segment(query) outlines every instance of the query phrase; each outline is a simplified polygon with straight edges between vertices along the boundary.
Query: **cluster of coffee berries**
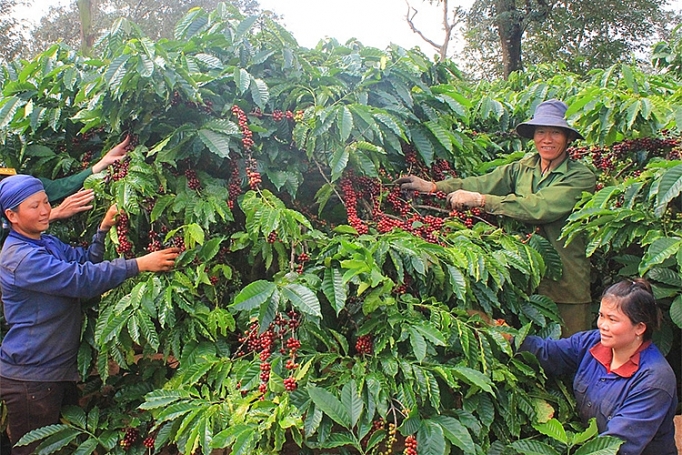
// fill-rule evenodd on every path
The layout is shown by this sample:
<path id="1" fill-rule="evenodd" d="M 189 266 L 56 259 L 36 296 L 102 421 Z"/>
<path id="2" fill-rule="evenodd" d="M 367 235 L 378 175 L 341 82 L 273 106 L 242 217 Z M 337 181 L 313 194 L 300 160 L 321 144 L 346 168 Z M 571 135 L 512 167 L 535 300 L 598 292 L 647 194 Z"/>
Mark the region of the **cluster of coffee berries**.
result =
<path id="1" fill-rule="evenodd" d="M 375 223 L 376 228 L 379 233 L 385 233 L 395 229 L 400 229 L 421 237 L 432 243 L 438 243 L 441 237 L 440 232 L 446 219 L 431 215 L 422 215 L 413 208 L 412 201 L 413 195 L 404 193 L 399 186 L 393 186 L 387 191 L 383 191 L 379 179 L 372 179 L 364 176 L 356 178 L 350 171 L 339 183 L 342 197 L 345 203 L 349 224 L 362 234 L 367 232 L 370 224 Z M 432 194 L 422 195 L 423 202 L 421 208 L 433 208 L 443 212 L 441 207 L 446 196 L 442 191 Z M 371 221 L 363 221 L 358 213 L 359 200 L 371 215 Z M 386 213 L 381 206 L 384 193 L 388 213 Z"/>
<path id="2" fill-rule="evenodd" d="M 404 455 L 418 455 L 417 446 L 417 440 L 415 436 L 413 435 L 408 435 L 405 440 L 405 446 Z"/>
<path id="3" fill-rule="evenodd" d="M 388 434 L 387 438 L 385 442 L 385 446 L 386 450 L 378 453 L 381 455 L 391 455 L 393 452 L 393 447 L 397 440 L 397 426 L 391 421 L 388 425 Z"/>
<path id="4" fill-rule="evenodd" d="M 358 198 L 353 185 L 353 178 L 351 174 L 349 176 L 342 179 L 340 183 L 340 187 L 346 210 L 349 225 L 353 227 L 359 234 L 366 234 L 369 230 L 367 224 L 358 216 L 357 209 Z"/>
<path id="5" fill-rule="evenodd" d="M 157 232 L 152 229 L 148 232 L 149 238 L 149 243 L 147 247 L 147 251 L 150 252 L 158 251 L 164 248 L 160 240 L 159 235 Z"/>
<path id="6" fill-rule="evenodd" d="M 299 368 L 300 365 L 296 362 L 297 358 L 297 352 L 301 345 L 300 341 L 292 336 L 286 340 L 285 348 L 280 351 L 283 354 L 288 353 L 289 357 L 285 365 L 286 369 L 291 370 Z"/>
<path id="7" fill-rule="evenodd" d="M 257 169 L 258 164 L 256 160 L 252 158 L 246 159 L 246 169 L 245 169 L 249 184 L 249 187 L 253 190 L 259 189 L 261 184 L 262 180 L 261 176 Z"/>
<path id="8" fill-rule="evenodd" d="M 405 294 L 408 292 L 413 280 L 411 276 L 407 274 L 406 273 L 403 277 L 402 283 L 394 288 L 393 291 L 394 294 L 399 295 Z"/>
<path id="9" fill-rule="evenodd" d="M 118 245 L 116 249 L 117 253 L 127 258 L 133 258 L 133 245 L 128 237 L 129 229 L 129 220 L 128 216 L 124 213 L 120 213 L 118 216 L 118 221 L 116 227 L 118 239 Z"/>
<path id="10" fill-rule="evenodd" d="M 154 448 L 155 441 L 155 437 L 152 435 L 148 435 L 143 441 L 143 446 L 147 448 L 152 449 Z"/>
<path id="11" fill-rule="evenodd" d="M 237 116 L 238 124 L 242 134 L 242 145 L 246 150 L 250 150 L 254 144 L 252 131 L 248 128 L 248 119 L 246 115 L 242 109 L 238 105 L 233 105 L 232 109 L 232 113 Z"/>
<path id="12" fill-rule="evenodd" d="M 124 435 L 123 439 L 119 443 L 121 447 L 125 450 L 129 449 L 138 439 L 140 436 L 138 429 L 134 428 L 127 428 Z"/>
<path id="13" fill-rule="evenodd" d="M 292 111 L 288 110 L 284 112 L 278 109 L 272 111 L 272 119 L 276 122 L 280 122 L 286 118 L 288 120 L 295 120 L 296 116 Z M 301 113 L 301 118 L 302 120 L 302 111 L 297 111 Z"/>
<path id="14" fill-rule="evenodd" d="M 144 210 L 148 212 L 152 212 L 157 202 L 157 198 L 153 197 L 147 197 L 142 200 L 141 205 L 141 206 Z M 159 193 L 163 194 L 164 190 L 161 186 L 157 191 Z"/>
<path id="15" fill-rule="evenodd" d="M 104 132 L 104 128 L 99 128 L 97 129 L 90 130 L 84 133 L 75 135 L 71 140 L 71 144 L 75 147 L 79 146 L 86 143 L 92 139 L 98 134 Z"/>
<path id="16" fill-rule="evenodd" d="M 173 92 L 173 95 L 171 99 L 171 106 L 175 107 L 175 106 L 179 105 L 182 101 L 182 98 L 180 93 L 177 90 Z"/>
<path id="17" fill-rule="evenodd" d="M 260 363 L 260 382 L 258 390 L 263 394 L 267 392 L 272 366 L 270 360 L 273 354 L 277 352 L 277 344 L 280 343 L 279 354 L 289 356 L 285 364 L 285 368 L 292 372 L 290 376 L 284 379 L 284 383 L 286 391 L 294 391 L 297 387 L 297 382 L 293 375 L 293 370 L 299 368 L 297 361 L 297 352 L 301 345 L 299 340 L 294 335 L 296 330 L 300 325 L 300 314 L 290 309 L 286 314 L 277 313 L 273 321 L 266 330 L 260 333 L 260 325 L 254 322 L 239 340 L 241 344 L 236 355 L 243 356 L 250 352 L 257 352 Z"/>
<path id="18" fill-rule="evenodd" d="M 129 169 L 129 165 L 131 160 L 130 156 L 127 155 L 121 159 L 116 161 L 111 165 L 107 169 L 108 172 L 105 178 L 105 182 L 113 181 L 117 181 L 121 180 L 127 176 Z"/>
<path id="19" fill-rule="evenodd" d="M 373 341 L 371 335 L 365 334 L 366 335 L 359 336 L 356 341 L 355 346 L 356 352 L 361 355 L 371 355 L 373 351 Z"/>
<path id="20" fill-rule="evenodd" d="M 242 194 L 241 181 L 239 170 L 237 166 L 233 165 L 229 180 L 228 193 L 228 205 L 230 209 L 234 209 L 236 201 L 238 196 Z"/>
<path id="21" fill-rule="evenodd" d="M 449 215 L 453 218 L 458 218 L 465 223 L 466 228 L 472 228 L 476 222 L 477 219 L 486 219 L 485 215 L 481 209 L 477 208 L 471 208 L 473 209 L 462 211 L 452 210 Z"/>
<path id="22" fill-rule="evenodd" d="M 93 152 L 91 151 L 87 151 L 82 155 L 81 159 L 81 163 L 82 169 L 86 169 L 90 167 L 90 164 L 93 158 Z"/>
<path id="23" fill-rule="evenodd" d="M 291 376 L 289 377 L 288 377 L 283 380 L 284 386 L 286 391 L 292 392 L 296 390 L 297 388 L 297 383 L 296 379 L 292 376 Z"/>
<path id="24" fill-rule="evenodd" d="M 173 94 L 171 98 L 171 106 L 176 107 L 182 103 L 184 106 L 192 108 L 198 108 L 199 110 L 209 114 L 213 112 L 213 102 L 209 100 L 206 101 L 202 104 L 188 100 L 183 102 L 180 92 L 176 90 Z"/>
<path id="25" fill-rule="evenodd" d="M 267 241 L 268 243 L 272 244 L 276 242 L 278 238 L 278 235 L 276 231 L 273 231 L 268 234 Z"/>
<path id="26" fill-rule="evenodd" d="M 379 419 L 373 421 L 372 424 L 372 430 L 375 431 L 383 430 L 386 424 L 385 420 L 381 417 L 377 418 Z"/>
<path id="27" fill-rule="evenodd" d="M 185 176 L 187 179 L 187 185 L 191 190 L 200 191 L 202 187 L 199 179 L 195 170 L 191 169 L 185 169 Z"/>
<path id="28" fill-rule="evenodd" d="M 129 152 L 135 149 L 139 144 L 139 135 L 129 134 L 129 138 L 130 138 L 125 150 L 127 151 L 125 152 Z"/>
<path id="29" fill-rule="evenodd" d="M 441 159 L 437 159 L 433 164 L 430 169 L 430 173 L 434 181 L 439 181 L 444 180 L 447 178 L 457 178 L 457 173 L 451 167 L 448 161 Z"/>
<path id="30" fill-rule="evenodd" d="M 680 146 L 681 142 L 679 137 L 665 137 L 661 138 L 638 138 L 626 140 L 615 143 L 608 147 L 600 147 L 596 146 L 584 147 L 572 147 L 567 150 L 569 154 L 573 159 L 585 158 L 589 158 L 593 165 L 601 172 L 608 173 L 616 170 L 616 168 L 628 162 L 637 161 L 637 157 L 635 155 L 641 152 L 646 152 L 649 158 L 654 157 L 660 157 L 670 159 L 677 159 L 680 155 Z"/>
<path id="31" fill-rule="evenodd" d="M 391 207 L 394 212 L 404 217 L 408 215 L 412 210 L 412 206 L 411 204 L 404 195 L 404 193 L 399 186 L 393 186 L 386 197 L 386 201 Z"/>
<path id="32" fill-rule="evenodd" d="M 303 273 L 304 268 L 306 261 L 307 263 L 310 259 L 309 253 L 303 252 L 298 255 L 297 260 L 298 266 L 297 271 L 299 274 Z"/>
<path id="33" fill-rule="evenodd" d="M 297 110 L 295 114 L 293 116 L 293 120 L 298 123 L 299 122 L 303 121 L 304 117 L 304 111 L 302 110 Z"/>
<path id="34" fill-rule="evenodd" d="M 181 253 L 187 250 L 186 249 L 184 238 L 181 236 L 173 236 L 169 241 L 170 246 L 173 247 L 177 248 L 180 250 L 180 254 Z"/>

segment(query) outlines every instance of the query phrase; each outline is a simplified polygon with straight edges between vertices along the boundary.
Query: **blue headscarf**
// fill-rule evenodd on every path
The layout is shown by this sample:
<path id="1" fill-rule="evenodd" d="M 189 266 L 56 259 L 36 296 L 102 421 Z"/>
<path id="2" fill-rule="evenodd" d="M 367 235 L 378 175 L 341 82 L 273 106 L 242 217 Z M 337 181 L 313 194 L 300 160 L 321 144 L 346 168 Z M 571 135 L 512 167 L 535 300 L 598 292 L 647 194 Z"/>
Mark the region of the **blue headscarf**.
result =
<path id="1" fill-rule="evenodd" d="M 18 174 L 6 178 L 0 181 L 0 214 L 4 215 L 5 210 L 15 208 L 29 197 L 39 192 L 44 191 L 44 187 L 41 181 L 33 176 Z"/>

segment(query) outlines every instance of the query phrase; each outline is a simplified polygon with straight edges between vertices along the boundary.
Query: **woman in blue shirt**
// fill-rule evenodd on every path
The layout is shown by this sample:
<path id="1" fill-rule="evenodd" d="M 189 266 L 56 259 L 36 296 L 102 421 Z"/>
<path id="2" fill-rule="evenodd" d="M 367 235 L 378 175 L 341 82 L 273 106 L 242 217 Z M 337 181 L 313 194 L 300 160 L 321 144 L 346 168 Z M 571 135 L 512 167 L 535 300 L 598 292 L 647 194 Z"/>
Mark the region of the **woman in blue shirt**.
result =
<path id="1" fill-rule="evenodd" d="M 78 379 L 77 356 L 80 340 L 81 324 L 80 299 L 95 297 L 119 285 L 126 279 L 145 271 L 159 272 L 171 270 L 178 255 L 178 249 L 166 249 L 133 259 L 120 258 L 104 262 L 104 241 L 107 231 L 116 224 L 117 209 L 113 207 L 107 212 L 89 248 L 72 247 L 43 232 L 49 227 L 51 206 L 41 181 L 28 175 L 15 175 L 0 181 L 0 211 L 9 221 L 11 230 L 0 253 L 0 284 L 4 314 L 9 327 L 0 347 L 0 396 L 5 402 L 8 413 L 8 434 L 13 445 L 28 431 L 58 422 L 62 404 L 73 401 L 73 390 Z M 35 449 L 35 445 L 13 448 L 13 455 L 30 454 Z"/>
<path id="2" fill-rule="evenodd" d="M 672 369 L 662 354 L 652 342 L 652 334 L 659 327 L 661 315 L 648 281 L 641 279 L 623 281 L 609 287 L 602 296 L 597 323 L 598 330 L 580 332 L 568 338 L 557 340 L 528 336 L 519 350 L 534 352 L 546 372 L 556 375 L 575 374 L 573 383 L 577 409 L 583 422 L 595 417 L 600 434 L 618 437 L 624 441 L 618 453 L 622 455 L 677 455 L 673 420 L 677 406 L 676 378 Z"/>

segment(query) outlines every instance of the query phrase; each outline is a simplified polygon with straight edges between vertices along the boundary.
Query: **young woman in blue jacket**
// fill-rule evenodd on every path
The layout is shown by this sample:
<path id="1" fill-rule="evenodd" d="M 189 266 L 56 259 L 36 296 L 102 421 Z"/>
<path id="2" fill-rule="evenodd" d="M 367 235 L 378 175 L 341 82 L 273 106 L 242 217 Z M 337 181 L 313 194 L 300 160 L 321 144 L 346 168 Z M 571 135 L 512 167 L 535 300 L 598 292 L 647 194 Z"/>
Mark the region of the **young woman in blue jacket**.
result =
<path id="1" fill-rule="evenodd" d="M 520 350 L 534 353 L 547 373 L 555 375 L 574 374 L 573 385 L 577 408 L 583 422 L 595 417 L 600 434 L 618 437 L 624 441 L 618 453 L 622 455 L 677 455 L 673 420 L 677 406 L 677 384 L 674 372 L 662 354 L 652 342 L 652 334 L 659 327 L 661 315 L 648 282 L 642 279 L 622 281 L 609 287 L 602 296 L 596 330 L 581 332 L 567 338 L 556 340 L 529 336 L 523 341 Z"/>

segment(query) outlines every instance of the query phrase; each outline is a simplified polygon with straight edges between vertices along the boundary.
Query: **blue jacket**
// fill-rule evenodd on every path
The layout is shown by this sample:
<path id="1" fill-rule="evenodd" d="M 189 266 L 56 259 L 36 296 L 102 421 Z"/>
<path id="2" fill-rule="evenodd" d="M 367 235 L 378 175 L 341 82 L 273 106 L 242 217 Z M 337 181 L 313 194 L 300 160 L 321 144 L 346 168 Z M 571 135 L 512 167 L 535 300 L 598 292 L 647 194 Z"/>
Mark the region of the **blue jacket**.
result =
<path id="1" fill-rule="evenodd" d="M 93 242 L 89 248 L 72 247 L 49 235 L 43 235 L 40 240 L 31 239 L 11 231 L 0 253 L 0 286 L 5 317 L 9 327 L 0 347 L 0 376 L 11 379 L 26 381 L 78 381 L 77 362 L 82 318 L 80 300 L 97 296 L 121 284 L 125 279 L 138 273 L 136 260 L 115 259 L 103 262 L 105 231 L 99 231 L 93 238 Z"/>
<path id="2" fill-rule="evenodd" d="M 673 370 L 655 345 L 651 344 L 641 349 L 638 361 L 635 354 L 631 359 L 630 377 L 625 377 L 613 372 L 608 372 L 605 366 L 595 358 L 592 352 L 597 353 L 601 347 L 599 330 L 576 333 L 568 338 L 556 340 L 529 336 L 522 343 L 521 349 L 535 354 L 547 373 L 558 375 L 575 374 L 573 385 L 578 413 L 584 422 L 595 416 L 600 434 L 615 436 L 625 441 L 618 453 L 622 455 L 677 455 L 674 437 L 674 417 L 677 405 L 676 379 Z"/>

